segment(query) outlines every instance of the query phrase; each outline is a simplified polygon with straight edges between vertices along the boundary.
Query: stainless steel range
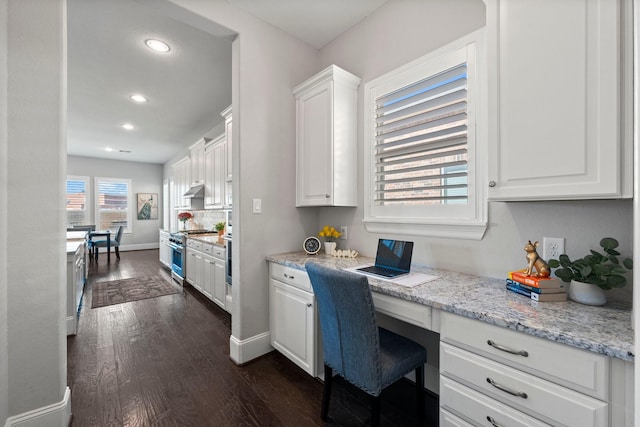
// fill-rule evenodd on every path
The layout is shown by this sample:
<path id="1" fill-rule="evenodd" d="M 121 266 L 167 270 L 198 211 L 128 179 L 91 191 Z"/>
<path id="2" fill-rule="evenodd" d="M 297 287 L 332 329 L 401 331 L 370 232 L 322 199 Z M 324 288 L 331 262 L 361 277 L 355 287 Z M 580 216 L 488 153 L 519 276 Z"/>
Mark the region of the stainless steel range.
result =
<path id="1" fill-rule="evenodd" d="M 182 233 L 171 233 L 169 240 L 169 246 L 172 251 L 172 257 L 171 274 L 172 278 L 182 284 L 183 284 L 184 278 L 186 274 L 186 256 L 185 252 L 186 234 Z"/>

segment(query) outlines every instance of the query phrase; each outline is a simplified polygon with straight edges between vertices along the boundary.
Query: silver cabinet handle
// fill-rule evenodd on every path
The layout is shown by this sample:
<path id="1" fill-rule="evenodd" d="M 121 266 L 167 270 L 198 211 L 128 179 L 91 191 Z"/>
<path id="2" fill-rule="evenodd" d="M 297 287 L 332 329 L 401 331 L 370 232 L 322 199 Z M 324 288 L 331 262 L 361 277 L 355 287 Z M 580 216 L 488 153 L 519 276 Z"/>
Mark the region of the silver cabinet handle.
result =
<path id="1" fill-rule="evenodd" d="M 527 393 L 514 391 L 500 384 L 495 382 L 495 381 L 488 377 L 486 380 L 487 382 L 496 388 L 509 394 L 526 399 L 528 397 Z"/>
<path id="2" fill-rule="evenodd" d="M 325 198 L 330 198 L 330 194 L 326 193 L 325 196 Z"/>
<path id="3" fill-rule="evenodd" d="M 284 277 L 288 279 L 294 279 L 294 276 L 293 275 L 289 275 L 285 273 L 284 272 Z"/>
<path id="4" fill-rule="evenodd" d="M 490 416 L 488 416 L 486 417 L 490 424 L 494 427 L 503 427 L 500 424 L 496 423 L 494 419 Z"/>
<path id="5" fill-rule="evenodd" d="M 516 350 L 497 344 L 491 340 L 488 340 L 487 343 L 488 345 L 493 347 L 504 352 L 511 353 L 509 354 L 519 355 L 524 357 L 528 357 L 528 352 L 524 350 Z"/>
<path id="6" fill-rule="evenodd" d="M 496 182 L 492 180 L 490 182 L 489 180 L 488 186 L 492 188 L 496 186 Z"/>

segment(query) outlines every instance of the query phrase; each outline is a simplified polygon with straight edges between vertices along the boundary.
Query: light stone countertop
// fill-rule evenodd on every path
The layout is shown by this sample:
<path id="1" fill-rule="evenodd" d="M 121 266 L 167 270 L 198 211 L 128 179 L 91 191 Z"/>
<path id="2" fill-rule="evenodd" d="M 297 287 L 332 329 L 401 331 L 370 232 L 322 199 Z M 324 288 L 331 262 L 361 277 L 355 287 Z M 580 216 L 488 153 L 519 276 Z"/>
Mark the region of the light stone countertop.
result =
<path id="1" fill-rule="evenodd" d="M 215 234 L 194 234 L 190 235 L 186 238 L 191 239 L 192 239 L 211 244 L 221 247 L 226 247 L 224 239 L 221 244 L 218 241 L 218 235 L 217 233 Z"/>
<path id="2" fill-rule="evenodd" d="M 635 358 L 631 325 L 631 306 L 623 303 L 608 303 L 600 308 L 571 302 L 537 302 L 507 290 L 503 279 L 488 278 L 412 265 L 411 271 L 440 276 L 436 280 L 410 288 L 369 277 L 370 288 L 374 291 L 488 323 L 508 328 L 538 337 L 627 361 L 633 362 Z M 331 268 L 340 269 L 375 263 L 371 257 L 340 258 L 319 254 L 315 256 L 297 252 L 267 256 L 268 261 L 304 271 L 304 263 L 310 260 Z"/>

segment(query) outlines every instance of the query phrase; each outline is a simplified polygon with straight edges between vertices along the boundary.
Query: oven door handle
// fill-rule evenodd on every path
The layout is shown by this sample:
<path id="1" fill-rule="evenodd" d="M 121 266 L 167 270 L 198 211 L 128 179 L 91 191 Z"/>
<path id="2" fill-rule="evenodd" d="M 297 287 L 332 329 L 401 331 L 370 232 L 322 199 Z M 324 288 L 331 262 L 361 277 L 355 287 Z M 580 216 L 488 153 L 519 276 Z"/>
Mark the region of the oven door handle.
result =
<path id="1" fill-rule="evenodd" d="M 176 244 L 174 243 L 169 243 L 169 245 L 168 246 L 174 250 L 175 250 L 182 253 L 184 249 L 184 247 Z"/>

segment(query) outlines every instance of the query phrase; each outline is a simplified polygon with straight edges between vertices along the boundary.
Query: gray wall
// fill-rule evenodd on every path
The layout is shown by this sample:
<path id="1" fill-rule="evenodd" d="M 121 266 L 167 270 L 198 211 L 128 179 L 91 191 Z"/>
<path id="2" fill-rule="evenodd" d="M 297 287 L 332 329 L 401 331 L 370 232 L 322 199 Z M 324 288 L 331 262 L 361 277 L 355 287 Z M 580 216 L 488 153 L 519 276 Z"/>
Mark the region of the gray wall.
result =
<path id="1" fill-rule="evenodd" d="M 630 255 L 632 243 L 632 202 L 628 201 L 604 201 L 489 203 L 489 226 L 482 241 L 406 236 L 383 236 L 415 241 L 414 262 L 422 265 L 480 275 L 503 278 L 508 271 L 526 267 L 526 261 L 523 247 L 528 239 L 542 241 L 543 237 L 566 237 L 566 251 L 571 256 L 587 255 L 589 249 L 597 249 L 601 237 L 612 236 L 620 241 L 623 254 Z M 410 0 L 394 0 L 379 9 L 364 21 L 321 50 L 319 68 L 335 63 L 363 78 L 359 93 L 359 107 L 362 112 L 364 84 L 429 52 L 485 25 L 485 9 L 482 0 L 458 0 L 447 2 L 418 2 Z M 339 245 L 355 249 L 365 255 L 374 256 L 378 235 L 366 231 L 362 223 L 364 211 L 363 178 L 361 173 L 357 191 L 360 196 L 358 209 L 324 208 L 320 210 L 318 228 L 326 224 L 349 226 L 349 241 L 340 241 Z M 609 292 L 609 297 L 630 300 L 632 287 Z M 361 131 L 358 137 L 359 150 L 358 169 L 363 170 L 364 139 Z M 357 129 L 363 129 L 361 113 Z M 385 54 L 370 55 L 381 48 Z M 456 21 L 442 18 L 455 15 Z"/>
<path id="2" fill-rule="evenodd" d="M 65 158 L 66 62 L 65 2 L 61 0 L 0 0 L 0 21 L 6 20 L 5 25 L 0 25 L 0 122 L 0 245 L 0 318 L 0 425 L 4 425 L 8 416 L 62 402 L 66 388 L 66 330 L 65 326 L 66 260 L 63 231 Z"/>
<path id="3" fill-rule="evenodd" d="M 90 183 L 91 193 L 89 204 L 91 223 L 94 223 L 95 205 L 95 177 L 102 177 L 131 179 L 132 185 L 132 225 L 130 234 L 123 234 L 122 241 L 123 249 L 145 249 L 158 246 L 159 240 L 158 229 L 161 228 L 163 211 L 162 212 L 163 193 L 162 189 L 163 175 L 163 165 L 157 164 L 111 160 L 76 156 L 67 156 L 67 175 L 89 176 L 91 179 Z M 137 193 L 157 193 L 159 199 L 158 220 L 138 220 L 136 213 Z"/>

